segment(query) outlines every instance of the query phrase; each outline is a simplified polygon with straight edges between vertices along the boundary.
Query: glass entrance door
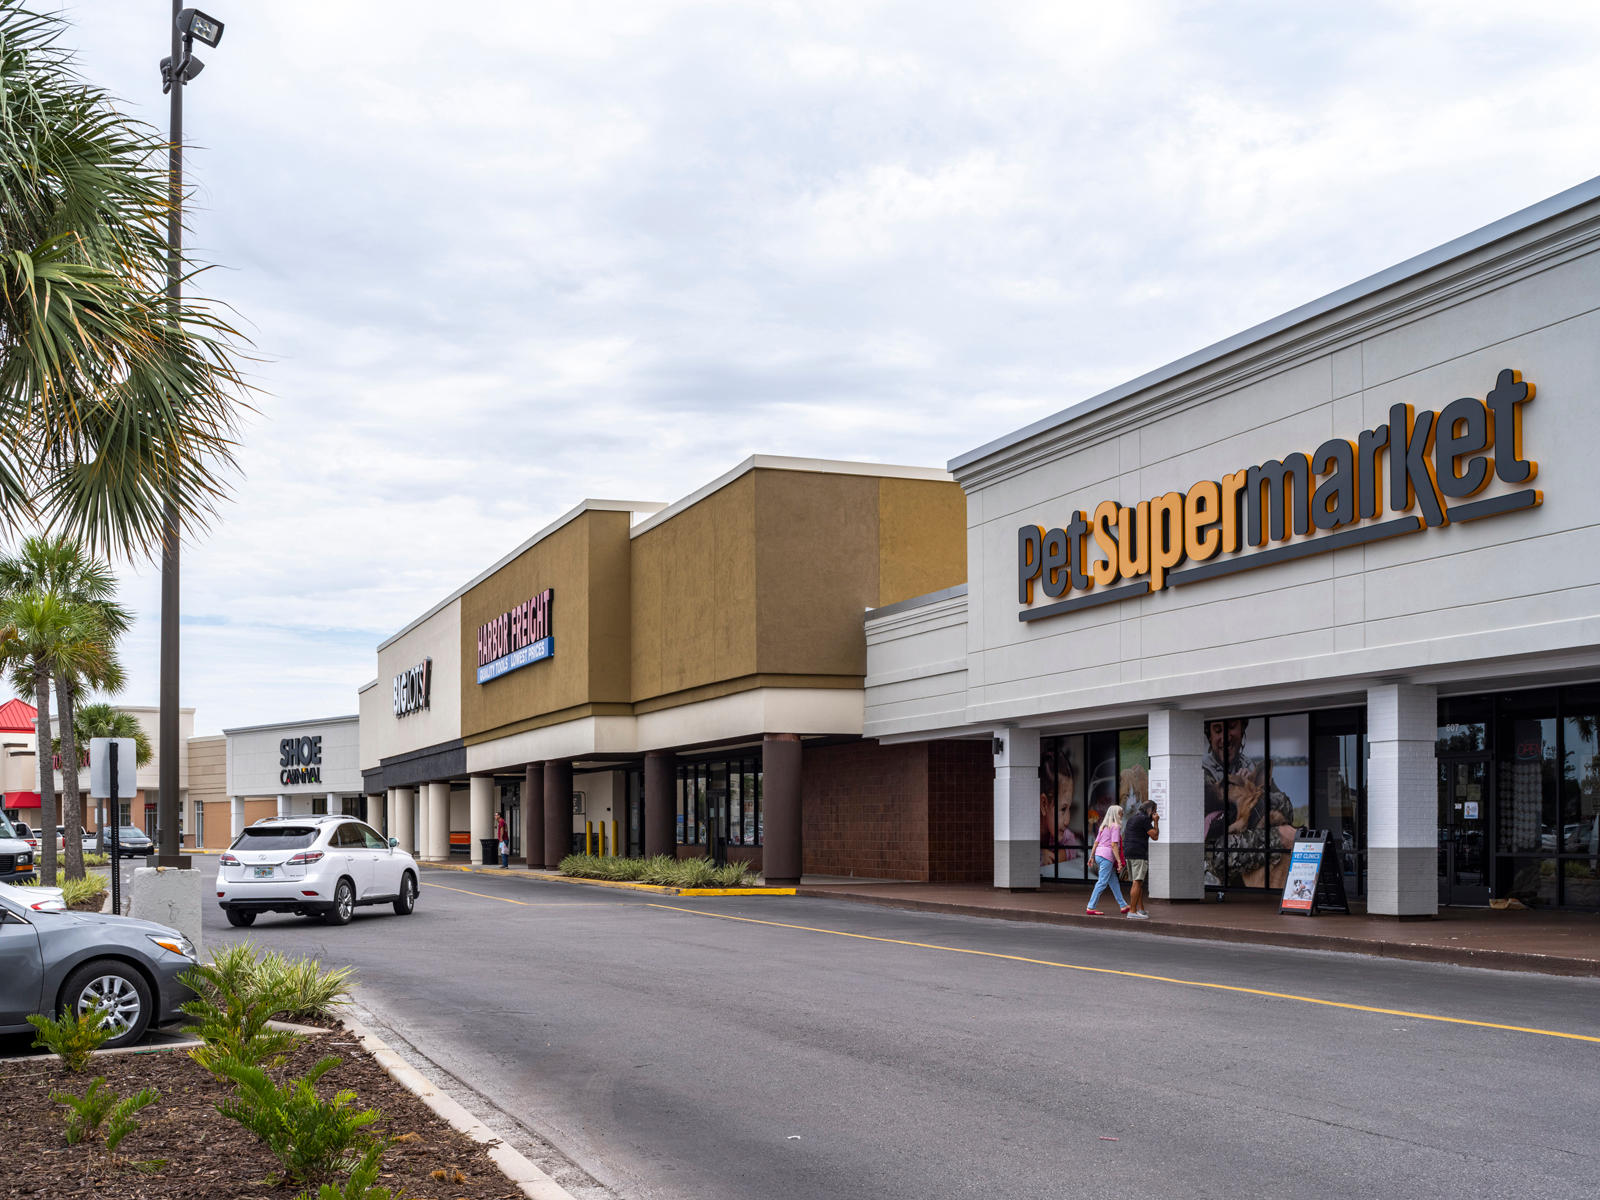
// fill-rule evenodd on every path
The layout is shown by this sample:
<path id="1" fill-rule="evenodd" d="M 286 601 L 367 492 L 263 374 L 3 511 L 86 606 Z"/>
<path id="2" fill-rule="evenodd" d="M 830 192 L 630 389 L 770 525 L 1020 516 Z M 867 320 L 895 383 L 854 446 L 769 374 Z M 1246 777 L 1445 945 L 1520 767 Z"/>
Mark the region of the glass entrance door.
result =
<path id="1" fill-rule="evenodd" d="M 1489 760 L 1484 757 L 1467 759 L 1441 759 L 1439 763 L 1439 900 L 1442 905 L 1487 906 L 1489 899 L 1489 849 L 1488 845 L 1489 811 L 1488 781 Z"/>

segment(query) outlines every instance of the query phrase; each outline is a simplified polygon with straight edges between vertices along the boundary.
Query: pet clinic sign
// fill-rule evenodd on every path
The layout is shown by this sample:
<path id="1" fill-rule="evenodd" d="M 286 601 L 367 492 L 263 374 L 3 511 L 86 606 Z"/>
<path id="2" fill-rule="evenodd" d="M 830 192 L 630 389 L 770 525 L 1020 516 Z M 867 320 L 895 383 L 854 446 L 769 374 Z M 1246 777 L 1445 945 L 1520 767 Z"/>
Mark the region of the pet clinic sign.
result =
<path id="1" fill-rule="evenodd" d="M 480 626 L 477 637 L 477 682 L 481 685 L 510 672 L 551 657 L 553 653 L 552 614 L 554 589 L 547 589 Z"/>
<path id="2" fill-rule="evenodd" d="M 1310 453 L 1295 453 L 1127 506 L 1105 499 L 1088 516 L 1079 509 L 1063 527 L 1022 526 L 1018 531 L 1017 576 L 1020 621 L 1031 621 L 1322 552 L 1539 506 L 1543 493 L 1529 486 L 1537 475 L 1537 463 L 1522 457 L 1521 409 L 1536 393 L 1517 370 L 1503 369 L 1486 398 L 1459 398 L 1437 411 L 1416 412 L 1410 404 L 1394 404 L 1387 421 L 1350 439 L 1331 439 Z M 1472 500 L 1495 482 L 1518 489 Z M 1034 605 L 1036 585 L 1052 603 Z"/>

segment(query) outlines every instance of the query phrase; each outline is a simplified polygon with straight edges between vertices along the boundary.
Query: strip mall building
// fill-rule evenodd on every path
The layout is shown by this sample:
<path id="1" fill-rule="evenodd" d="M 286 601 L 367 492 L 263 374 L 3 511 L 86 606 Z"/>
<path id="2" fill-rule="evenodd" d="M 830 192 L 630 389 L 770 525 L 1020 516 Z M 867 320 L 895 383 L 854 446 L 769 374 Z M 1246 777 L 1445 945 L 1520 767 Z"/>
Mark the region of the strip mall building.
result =
<path id="1" fill-rule="evenodd" d="M 992 750 L 993 883 L 1014 889 L 1085 877 L 1084 843 L 1094 818 L 1111 803 L 1152 797 L 1164 813 L 1162 840 L 1151 849 L 1152 894 L 1176 900 L 1281 884 L 1296 826 L 1330 829 L 1351 891 L 1374 913 L 1408 916 L 1513 897 L 1541 906 L 1600 907 L 1600 404 L 1600 184 L 1596 180 L 964 454 L 949 465 L 966 496 L 968 581 L 868 613 L 865 734 L 885 747 L 978 739 Z"/>
<path id="2" fill-rule="evenodd" d="M 513 856 L 553 867 L 589 829 L 623 852 L 697 854 L 717 849 L 763 868 L 769 880 L 798 879 L 802 872 L 926 879 L 989 878 L 988 744 L 969 740 L 886 747 L 862 739 L 866 611 L 959 583 L 966 577 L 963 494 L 944 471 L 756 456 L 674 504 L 586 500 L 380 645 L 377 678 L 359 692 L 360 761 L 370 817 L 428 858 L 445 858 L 454 844 L 477 861 L 499 815 L 506 817 Z"/>

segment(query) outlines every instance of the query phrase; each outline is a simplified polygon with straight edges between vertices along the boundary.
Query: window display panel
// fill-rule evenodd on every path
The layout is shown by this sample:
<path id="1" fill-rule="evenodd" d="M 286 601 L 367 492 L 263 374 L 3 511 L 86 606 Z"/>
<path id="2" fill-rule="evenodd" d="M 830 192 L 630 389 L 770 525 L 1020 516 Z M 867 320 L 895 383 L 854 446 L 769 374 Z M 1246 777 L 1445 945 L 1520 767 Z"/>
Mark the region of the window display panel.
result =
<path id="1" fill-rule="evenodd" d="M 1315 714 L 1312 765 L 1313 803 L 1309 824 L 1329 830 L 1331 846 L 1337 847 L 1348 895 L 1362 895 L 1365 869 L 1365 823 L 1362 811 L 1362 775 L 1366 753 L 1359 715 L 1344 718 L 1341 714 Z"/>
<path id="2" fill-rule="evenodd" d="M 1041 879 L 1085 879 L 1085 858 L 1084 793 L 1087 781 L 1083 767 L 1084 739 L 1082 735 L 1041 738 L 1040 797 Z"/>
<path id="3" fill-rule="evenodd" d="M 1268 869 L 1266 887 L 1280 890 L 1287 876 L 1291 852 L 1298 829 L 1310 825 L 1310 716 L 1306 713 L 1271 717 L 1268 726 L 1270 761 L 1269 776 L 1274 794 L 1282 799 L 1281 804 L 1275 804 L 1267 814 Z"/>
<path id="4" fill-rule="evenodd" d="M 1562 766 L 1559 848 L 1563 854 L 1595 855 L 1597 851 L 1596 836 L 1600 831 L 1600 706 L 1585 712 L 1564 705 Z"/>
<path id="5" fill-rule="evenodd" d="M 1204 836 L 1207 886 L 1262 888 L 1268 886 L 1269 831 L 1278 839 L 1276 831 L 1285 821 L 1292 822 L 1292 804 L 1272 783 L 1268 775 L 1263 721 L 1239 716 L 1205 721 L 1206 749 L 1202 759 L 1205 797 Z"/>
<path id="6" fill-rule="evenodd" d="M 1118 735 L 1118 757 L 1119 769 L 1118 802 L 1123 808 L 1125 821 L 1143 801 L 1149 798 L 1149 769 L 1148 730 L 1141 728 L 1121 731 Z"/>
<path id="7" fill-rule="evenodd" d="M 1085 830 L 1096 830 L 1106 810 L 1117 801 L 1119 786 L 1119 765 L 1118 760 L 1120 735 L 1115 731 L 1089 733 L 1085 738 L 1087 771 Z"/>

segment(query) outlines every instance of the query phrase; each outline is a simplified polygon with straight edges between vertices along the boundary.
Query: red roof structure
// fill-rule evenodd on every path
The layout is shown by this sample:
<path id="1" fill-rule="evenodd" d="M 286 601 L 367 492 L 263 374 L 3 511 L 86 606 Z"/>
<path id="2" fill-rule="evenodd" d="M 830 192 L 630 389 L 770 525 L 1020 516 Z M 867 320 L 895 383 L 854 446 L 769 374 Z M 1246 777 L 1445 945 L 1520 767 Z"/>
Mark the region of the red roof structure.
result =
<path id="1" fill-rule="evenodd" d="M 36 708 L 19 699 L 14 698 L 0 705 L 0 732 L 8 732 L 33 733 L 37 714 Z"/>

